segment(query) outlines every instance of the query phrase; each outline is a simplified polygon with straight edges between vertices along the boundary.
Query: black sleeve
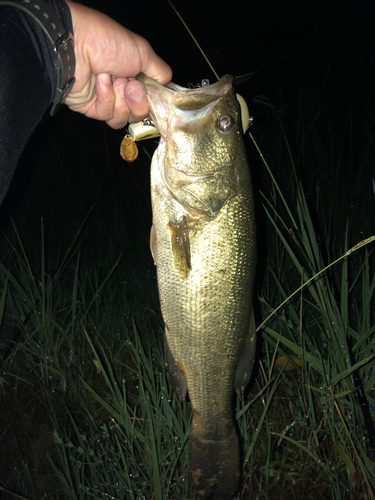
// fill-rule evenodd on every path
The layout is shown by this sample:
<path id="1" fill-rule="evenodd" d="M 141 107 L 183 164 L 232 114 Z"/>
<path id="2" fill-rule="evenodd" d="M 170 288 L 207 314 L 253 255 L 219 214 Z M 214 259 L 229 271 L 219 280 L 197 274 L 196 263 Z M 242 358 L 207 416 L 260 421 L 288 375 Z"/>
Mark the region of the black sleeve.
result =
<path id="1" fill-rule="evenodd" d="M 0 203 L 2 202 L 10 183 L 16 166 L 22 152 L 30 136 L 53 101 L 56 89 L 56 76 L 53 64 L 53 52 L 51 43 L 46 37 L 42 29 L 32 17 L 18 8 L 0 5 Z M 67 31 L 73 32 L 70 10 L 64 0 L 44 0 L 55 13 Z"/>

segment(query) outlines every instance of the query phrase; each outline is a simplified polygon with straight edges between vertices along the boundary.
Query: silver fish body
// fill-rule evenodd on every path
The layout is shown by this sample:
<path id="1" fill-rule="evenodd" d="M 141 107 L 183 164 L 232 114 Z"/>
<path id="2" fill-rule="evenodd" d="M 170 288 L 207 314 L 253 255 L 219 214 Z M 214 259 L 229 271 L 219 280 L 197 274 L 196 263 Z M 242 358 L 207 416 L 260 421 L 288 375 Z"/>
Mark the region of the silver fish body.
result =
<path id="1" fill-rule="evenodd" d="M 233 409 L 234 389 L 241 395 L 250 378 L 255 356 L 255 325 L 253 309 L 253 286 L 256 263 L 256 239 L 252 188 L 241 129 L 240 109 L 232 87 L 232 77 L 228 75 L 212 85 L 196 89 L 186 89 L 171 83 L 167 88 L 144 76 L 140 77 L 146 87 L 151 117 L 162 137 L 152 160 L 151 179 L 153 222 L 151 233 L 151 248 L 157 268 L 158 284 L 162 314 L 165 324 L 165 361 L 177 394 L 184 399 L 188 391 L 193 414 L 190 442 L 192 477 L 198 494 L 201 498 L 230 499 L 237 493 L 240 477 L 240 450 Z"/>

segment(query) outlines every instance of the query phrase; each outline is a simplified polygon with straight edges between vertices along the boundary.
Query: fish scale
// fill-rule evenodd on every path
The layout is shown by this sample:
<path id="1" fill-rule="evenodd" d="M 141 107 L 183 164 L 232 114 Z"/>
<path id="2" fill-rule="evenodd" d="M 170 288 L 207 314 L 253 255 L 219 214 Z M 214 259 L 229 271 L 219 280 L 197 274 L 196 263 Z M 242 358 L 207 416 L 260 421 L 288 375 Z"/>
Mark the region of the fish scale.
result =
<path id="1" fill-rule="evenodd" d="M 256 259 L 255 225 L 251 181 L 240 126 L 240 110 L 232 88 L 230 75 L 215 84 L 199 89 L 185 89 L 173 84 L 173 90 L 167 89 L 149 78 L 141 77 L 145 85 L 152 118 L 162 138 L 151 164 L 151 185 L 153 220 L 151 235 L 151 247 L 157 269 L 159 296 L 165 327 L 165 359 L 175 391 L 184 400 L 188 391 L 193 413 L 190 441 L 192 479 L 201 499 L 230 499 L 238 490 L 240 474 L 240 451 L 233 410 L 234 388 L 241 395 L 251 375 L 255 352 L 255 327 L 252 299 Z"/>

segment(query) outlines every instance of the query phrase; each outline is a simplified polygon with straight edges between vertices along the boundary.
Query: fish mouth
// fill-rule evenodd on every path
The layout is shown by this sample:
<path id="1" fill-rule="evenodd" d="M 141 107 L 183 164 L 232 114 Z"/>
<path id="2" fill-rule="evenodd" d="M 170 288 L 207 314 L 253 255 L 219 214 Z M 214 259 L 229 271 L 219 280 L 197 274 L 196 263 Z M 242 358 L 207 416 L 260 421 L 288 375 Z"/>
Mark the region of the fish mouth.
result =
<path id="1" fill-rule="evenodd" d="M 161 136 L 166 140 L 171 136 L 168 132 L 169 127 L 173 120 L 173 126 L 178 128 L 180 126 L 195 122 L 208 116 L 213 108 L 222 97 L 232 89 L 233 76 L 226 75 L 216 82 L 210 85 L 196 88 L 185 88 L 170 81 L 165 87 L 142 73 L 135 77 L 145 85 L 148 99 L 151 118 Z"/>

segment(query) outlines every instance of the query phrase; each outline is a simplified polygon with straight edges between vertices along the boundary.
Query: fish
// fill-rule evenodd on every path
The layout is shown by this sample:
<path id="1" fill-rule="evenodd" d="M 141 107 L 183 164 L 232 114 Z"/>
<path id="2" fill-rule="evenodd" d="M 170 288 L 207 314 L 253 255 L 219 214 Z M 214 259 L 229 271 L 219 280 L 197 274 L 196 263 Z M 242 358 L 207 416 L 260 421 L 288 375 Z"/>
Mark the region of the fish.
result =
<path id="1" fill-rule="evenodd" d="M 227 500 L 235 496 L 239 487 L 241 475 L 240 443 L 235 422 L 234 407 L 235 390 L 241 397 L 250 379 L 255 359 L 256 333 L 253 304 L 253 289 L 256 266 L 256 231 L 252 183 L 243 138 L 240 109 L 232 83 L 233 77 L 228 74 L 215 83 L 204 87 L 189 89 L 170 82 L 166 87 L 143 75 L 137 76 L 145 85 L 151 118 L 161 136 L 159 144 L 152 158 L 151 173 L 152 225 L 150 239 L 151 250 L 156 266 L 160 304 L 165 327 L 164 344 L 165 364 L 169 372 L 173 388 L 182 400 L 189 399 L 192 409 L 192 421 L 189 438 L 191 475 L 196 492 L 201 499 Z"/>

